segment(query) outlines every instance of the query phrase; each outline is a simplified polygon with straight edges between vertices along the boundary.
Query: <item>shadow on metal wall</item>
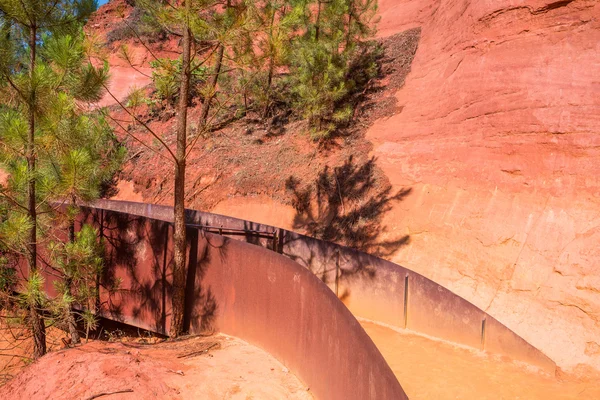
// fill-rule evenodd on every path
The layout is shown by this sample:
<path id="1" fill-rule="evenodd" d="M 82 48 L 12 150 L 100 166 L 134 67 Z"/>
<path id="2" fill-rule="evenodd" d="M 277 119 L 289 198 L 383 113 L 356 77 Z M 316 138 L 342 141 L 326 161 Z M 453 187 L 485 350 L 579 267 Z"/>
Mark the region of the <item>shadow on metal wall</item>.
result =
<path id="1" fill-rule="evenodd" d="M 407 399 L 406 395 L 378 349 L 350 312 L 323 283 L 305 268 L 286 257 L 260 247 L 191 227 L 188 231 L 188 258 L 185 324 L 191 333 L 202 334 L 221 332 L 237 336 L 265 349 L 298 375 L 319 399 Z M 172 228 L 168 222 L 96 208 L 86 208 L 79 221 L 93 224 L 104 239 L 106 258 L 106 271 L 100 282 L 100 301 L 103 316 L 164 334 L 170 323 L 172 244 Z"/>
<path id="2" fill-rule="evenodd" d="M 191 210 L 187 210 L 187 218 L 191 225 L 271 249 L 286 256 L 308 269 L 323 281 L 344 303 L 355 316 L 388 325 L 396 329 L 405 329 L 493 353 L 499 354 L 537 366 L 551 373 L 555 371 L 556 364 L 539 350 L 491 316 L 471 303 L 425 277 L 401 266 L 361 251 L 299 234 L 295 232 L 225 216 Z M 167 221 L 172 220 L 172 208 L 138 203 L 101 200 L 96 206 L 134 214 L 150 216 Z"/>

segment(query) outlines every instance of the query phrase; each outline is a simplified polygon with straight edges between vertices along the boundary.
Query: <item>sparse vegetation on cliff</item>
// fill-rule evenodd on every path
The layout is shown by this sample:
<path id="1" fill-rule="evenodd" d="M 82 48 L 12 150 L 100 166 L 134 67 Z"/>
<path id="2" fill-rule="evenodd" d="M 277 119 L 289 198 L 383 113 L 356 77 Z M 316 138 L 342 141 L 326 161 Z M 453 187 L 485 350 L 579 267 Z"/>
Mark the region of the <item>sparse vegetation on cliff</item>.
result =
<path id="1" fill-rule="evenodd" d="M 200 115 L 195 123 L 196 133 L 203 134 L 223 125 L 223 121 L 231 121 L 251 113 L 263 121 L 288 113 L 308 121 L 310 136 L 316 140 L 324 140 L 353 117 L 355 105 L 351 98 L 353 94 L 364 90 L 370 79 L 376 76 L 378 47 L 374 41 L 376 1 L 370 0 L 301 1 L 291 0 L 275 0 L 259 3 L 229 0 L 225 2 L 211 1 L 192 1 L 190 23 L 193 41 L 192 80 L 190 84 L 190 105 L 197 101 L 202 104 Z M 129 16 L 123 19 L 116 31 L 128 31 L 128 35 L 120 34 L 121 39 L 134 38 L 148 45 L 162 32 L 181 38 L 182 32 L 172 11 L 158 2 L 139 0 Z M 178 94 L 181 61 L 155 56 L 150 51 L 154 91 L 145 102 L 154 106 L 161 103 L 163 108 L 171 107 Z M 123 60 L 132 65 L 133 56 L 125 44 L 119 49 Z M 116 41 L 113 30 L 106 36 L 109 43 Z"/>
<path id="2" fill-rule="evenodd" d="M 139 0 L 134 10 L 122 23 L 146 49 L 152 60 L 154 91 L 152 98 L 144 99 L 144 91 L 138 88 L 131 92 L 127 103 L 116 101 L 133 123 L 125 128 L 117 118 L 110 118 L 126 134 L 156 154 L 174 163 L 175 179 L 173 187 L 175 224 L 174 236 L 175 248 L 173 272 L 173 315 L 170 335 L 175 337 L 183 333 L 183 318 L 185 255 L 185 232 L 186 164 L 196 145 L 216 129 L 222 128 L 230 122 L 253 113 L 263 120 L 275 110 L 307 119 L 313 139 L 323 140 L 352 117 L 354 104 L 346 100 L 353 92 L 362 90 L 378 71 L 373 57 L 364 55 L 374 53 L 375 45 L 369 40 L 374 31 L 372 24 L 377 2 L 352 0 L 320 1 L 268 1 L 263 4 L 243 1 L 186 0 L 176 4 L 165 4 L 159 1 Z M 164 136 L 142 121 L 138 108 L 141 104 L 165 110 L 176 109 L 175 145 L 169 144 Z M 179 59 L 159 58 L 151 51 L 142 31 L 142 24 L 178 38 Z M 188 109 L 197 101 L 201 101 L 201 108 L 193 129 L 188 120 Z M 134 68 L 133 56 L 125 44 L 120 49 L 121 58 Z M 152 136 L 152 143 L 144 142 L 138 135 L 143 132 Z"/>

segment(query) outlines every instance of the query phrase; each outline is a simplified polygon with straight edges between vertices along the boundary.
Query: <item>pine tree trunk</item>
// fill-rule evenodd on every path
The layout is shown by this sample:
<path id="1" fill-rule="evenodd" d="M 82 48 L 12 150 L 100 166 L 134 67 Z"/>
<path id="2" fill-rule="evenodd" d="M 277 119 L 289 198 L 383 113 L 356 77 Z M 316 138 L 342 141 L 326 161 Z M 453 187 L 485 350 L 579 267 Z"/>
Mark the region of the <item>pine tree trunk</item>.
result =
<path id="1" fill-rule="evenodd" d="M 169 333 L 170 337 L 177 337 L 183 333 L 184 325 L 186 278 L 186 243 L 185 206 L 185 180 L 187 136 L 187 116 L 190 80 L 191 74 L 190 62 L 191 50 L 191 34 L 188 26 L 185 27 L 183 39 L 182 70 L 180 92 L 178 109 L 177 132 L 177 143 L 175 171 L 174 204 L 174 255 L 172 305 L 172 315 Z M 190 0 L 185 1 L 187 16 L 190 11 Z"/>
<path id="2" fill-rule="evenodd" d="M 269 61 L 269 67 L 267 84 L 266 93 L 266 100 L 263 112 L 263 119 L 266 119 L 268 114 L 269 107 L 271 98 L 270 96 L 272 81 L 273 74 L 274 64 L 273 56 L 272 55 Z"/>
<path id="3" fill-rule="evenodd" d="M 214 96 L 216 89 L 221 68 L 222 68 L 222 62 L 225 48 L 223 44 L 220 44 L 217 52 L 217 56 L 214 70 L 213 75 L 209 83 L 210 90 L 209 94 L 205 100 L 202 109 L 200 119 L 198 125 L 200 129 L 204 128 L 207 120 L 211 102 Z"/>
<path id="4" fill-rule="evenodd" d="M 269 107 L 270 99 L 270 94 L 271 90 L 272 80 L 274 69 L 274 57 L 273 32 L 275 16 L 275 11 L 273 11 L 271 18 L 269 30 L 270 40 L 269 48 L 270 52 L 268 73 L 268 77 L 266 91 L 266 99 L 265 106 L 263 112 L 263 120 L 267 117 Z"/>
<path id="5" fill-rule="evenodd" d="M 46 354 L 46 333 L 44 321 L 40 314 L 39 310 L 35 305 L 31 305 L 29 310 L 30 314 L 30 318 L 32 326 L 32 330 L 34 342 L 34 352 L 33 356 L 35 360 L 41 357 Z"/>
<path id="6" fill-rule="evenodd" d="M 29 232 L 28 255 L 28 261 L 30 270 L 35 271 L 37 267 L 37 221 L 35 175 L 36 164 L 35 155 L 35 92 L 32 90 L 29 97 L 28 112 L 29 126 L 26 151 L 28 179 L 27 193 L 28 197 L 28 212 L 32 225 Z M 34 26 L 30 30 L 30 39 L 29 43 L 30 47 L 30 80 L 33 80 L 33 70 L 35 66 L 36 54 L 36 30 Z"/>
<path id="7" fill-rule="evenodd" d="M 77 332 L 77 327 L 74 309 L 72 305 L 69 305 L 69 314 L 67 318 L 67 322 L 70 338 L 71 336 L 71 344 L 80 344 L 80 336 L 78 330 Z M 72 294 L 71 288 L 72 284 L 71 279 L 67 279 L 66 282 L 67 289 L 67 293 L 70 297 Z"/>
<path id="8" fill-rule="evenodd" d="M 28 178 L 27 194 L 28 198 L 28 212 L 32 225 L 29 234 L 29 239 L 27 255 L 30 273 L 37 271 L 37 237 L 36 182 L 35 173 L 36 169 L 35 150 L 35 111 L 36 95 L 34 90 L 31 90 L 28 105 L 28 118 L 29 122 L 26 153 Z M 30 317 L 34 341 L 34 358 L 38 358 L 42 356 L 46 353 L 46 337 L 44 320 L 37 304 L 32 304 L 30 307 Z M 29 76 L 31 82 L 33 79 L 36 61 L 37 35 L 37 29 L 34 23 L 30 27 L 29 47 L 30 53 Z"/>
<path id="9" fill-rule="evenodd" d="M 345 51 L 348 51 L 350 45 L 352 28 L 352 23 L 353 9 L 354 3 L 352 0 L 350 3 L 348 19 L 348 26 L 347 30 L 346 37 Z"/>
<path id="10" fill-rule="evenodd" d="M 77 329 L 77 326 L 75 318 L 75 314 L 72 306 L 70 306 L 70 311 L 68 319 L 68 322 L 69 334 L 71 338 L 71 344 L 75 345 L 80 343 L 80 337 L 79 333 Z"/>
<path id="11" fill-rule="evenodd" d="M 76 317 L 75 311 L 71 303 L 69 306 L 69 314 L 67 318 L 67 323 L 71 340 L 71 344 L 79 344 L 81 339 L 77 330 Z M 69 222 L 69 242 L 75 242 L 75 220 Z M 72 278 L 67 278 L 65 283 L 68 296 L 72 297 Z M 75 207 L 77 206 L 75 197 L 73 196 L 71 200 L 71 206 Z"/>
<path id="12" fill-rule="evenodd" d="M 322 1 L 318 0 L 318 7 L 316 20 L 315 27 L 315 42 L 318 42 L 319 40 L 320 32 L 320 28 L 321 8 L 321 2 Z"/>

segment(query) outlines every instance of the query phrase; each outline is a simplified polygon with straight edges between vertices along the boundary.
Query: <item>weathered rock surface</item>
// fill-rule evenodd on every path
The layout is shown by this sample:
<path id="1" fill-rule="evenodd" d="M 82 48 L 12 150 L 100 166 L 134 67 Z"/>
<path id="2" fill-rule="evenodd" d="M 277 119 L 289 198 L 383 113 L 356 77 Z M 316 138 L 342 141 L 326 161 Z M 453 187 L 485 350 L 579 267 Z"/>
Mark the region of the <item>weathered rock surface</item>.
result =
<path id="1" fill-rule="evenodd" d="M 392 259 L 431 278 L 483 308 L 554 359 L 562 368 L 572 368 L 581 363 L 600 369 L 600 180 L 598 176 L 600 147 L 600 3 L 593 0 L 558 1 L 518 0 L 489 1 L 381 0 L 380 34 L 384 36 L 417 26 L 422 26 L 421 40 L 406 85 L 396 93 L 399 113 L 374 125 L 368 133 L 380 165 L 396 187 L 411 187 L 413 192 L 388 215 L 388 226 L 410 234 L 410 244 L 401 249 Z"/>

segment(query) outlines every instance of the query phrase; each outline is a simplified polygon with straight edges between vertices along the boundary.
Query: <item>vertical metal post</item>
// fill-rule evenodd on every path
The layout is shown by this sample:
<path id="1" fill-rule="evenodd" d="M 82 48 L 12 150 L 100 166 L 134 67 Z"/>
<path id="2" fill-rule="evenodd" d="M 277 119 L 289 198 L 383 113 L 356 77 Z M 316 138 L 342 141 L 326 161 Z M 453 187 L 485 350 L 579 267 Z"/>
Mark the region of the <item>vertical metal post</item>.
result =
<path id="1" fill-rule="evenodd" d="M 279 243 L 278 235 L 276 230 L 274 230 L 273 233 L 273 237 L 272 250 L 277 253 L 279 252 L 278 249 L 278 241 Z"/>
<path id="2" fill-rule="evenodd" d="M 283 253 L 283 249 L 284 233 L 283 229 L 279 228 L 278 237 L 278 253 L 282 254 Z"/>
<path id="3" fill-rule="evenodd" d="M 407 328 L 408 314 L 408 299 L 409 279 L 409 274 L 406 274 L 405 278 L 404 293 L 404 326 L 405 330 Z"/>
<path id="4" fill-rule="evenodd" d="M 337 297 L 339 293 L 338 286 L 339 288 L 339 271 L 340 267 L 339 263 L 340 259 L 340 252 L 338 248 L 336 256 L 335 280 L 335 293 Z"/>
<path id="5" fill-rule="evenodd" d="M 485 343 L 486 325 L 486 318 L 485 316 L 482 320 L 481 333 L 481 350 L 483 351 L 485 348 Z"/>

